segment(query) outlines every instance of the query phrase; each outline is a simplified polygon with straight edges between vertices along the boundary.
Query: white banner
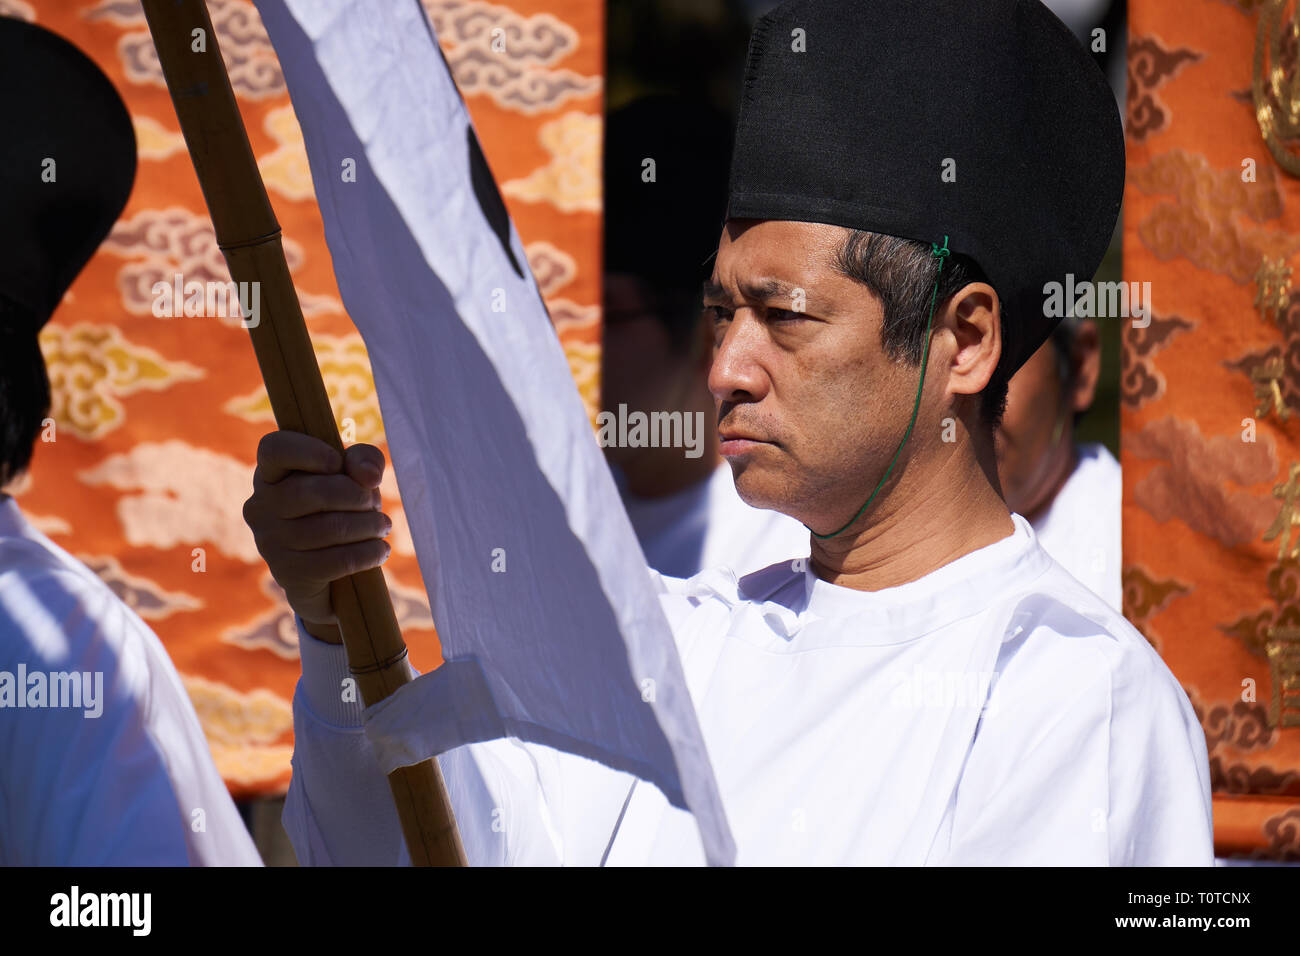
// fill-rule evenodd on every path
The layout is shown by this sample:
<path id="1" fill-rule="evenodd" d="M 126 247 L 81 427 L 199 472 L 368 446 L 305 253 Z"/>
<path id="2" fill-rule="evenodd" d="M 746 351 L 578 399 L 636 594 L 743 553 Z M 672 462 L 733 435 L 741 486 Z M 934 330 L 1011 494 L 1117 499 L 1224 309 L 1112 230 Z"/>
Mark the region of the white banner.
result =
<path id="1" fill-rule="evenodd" d="M 654 783 L 672 803 L 695 814 L 709 863 L 732 863 L 734 848 L 672 635 L 526 259 L 481 153 L 465 108 L 418 0 L 258 0 L 257 5 L 274 44 L 303 133 L 340 293 L 369 351 L 394 467 L 446 662 L 366 715 L 385 771 L 467 744 L 509 735 L 600 761 Z"/>

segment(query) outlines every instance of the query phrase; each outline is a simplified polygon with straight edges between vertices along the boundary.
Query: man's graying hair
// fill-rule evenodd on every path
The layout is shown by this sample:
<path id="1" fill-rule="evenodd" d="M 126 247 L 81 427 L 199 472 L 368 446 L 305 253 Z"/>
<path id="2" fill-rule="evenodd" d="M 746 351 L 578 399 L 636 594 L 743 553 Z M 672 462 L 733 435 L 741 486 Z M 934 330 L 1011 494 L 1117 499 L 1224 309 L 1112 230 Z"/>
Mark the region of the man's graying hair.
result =
<path id="1" fill-rule="evenodd" d="M 834 265 L 845 275 L 864 284 L 882 300 L 884 315 L 881 343 L 891 357 L 919 366 L 925 349 L 925 334 L 933 296 L 937 313 L 962 287 L 972 282 L 989 282 L 974 260 L 959 254 L 950 255 L 940 272 L 940 260 L 933 255 L 929 244 L 882 234 L 852 231 L 838 252 Z M 1005 410 L 1008 381 L 999 370 L 995 374 L 981 394 L 981 420 L 992 430 L 999 425 Z M 1000 316 L 1003 326 L 1008 322 L 1005 309 Z M 934 291 L 936 276 L 940 280 L 936 297 Z"/>

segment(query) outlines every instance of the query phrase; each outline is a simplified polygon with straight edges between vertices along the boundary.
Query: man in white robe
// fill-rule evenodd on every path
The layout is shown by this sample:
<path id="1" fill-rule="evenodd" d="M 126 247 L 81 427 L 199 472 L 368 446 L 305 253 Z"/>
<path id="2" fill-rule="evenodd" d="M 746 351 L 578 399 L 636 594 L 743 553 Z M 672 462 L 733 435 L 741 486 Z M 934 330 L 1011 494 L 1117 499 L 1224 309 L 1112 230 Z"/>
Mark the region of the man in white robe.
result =
<path id="1" fill-rule="evenodd" d="M 1034 305 L 1046 275 L 1094 272 L 1114 226 L 1123 180 L 1122 134 L 1109 88 L 1070 33 L 1036 1 L 939 2 L 922 23 L 909 0 L 883 0 L 870 8 L 793 0 L 761 19 L 752 38 L 731 177 L 729 215 L 704 297 L 715 327 L 709 386 L 718 407 L 720 447 L 748 504 L 781 510 L 811 529 L 812 557 L 740 577 L 721 568 L 681 581 L 655 575 L 742 863 L 1173 865 L 1211 862 L 1212 824 L 1205 739 L 1178 681 L 1137 631 L 1045 554 L 1025 519 L 1010 513 L 998 488 L 994 435 L 1010 376 L 1048 336 L 1052 323 Z M 264 438 L 245 518 L 301 621 L 303 677 L 295 697 L 296 752 L 285 823 L 302 863 L 402 863 L 406 857 L 390 795 L 356 705 L 339 699 L 348 670 L 328 592 L 332 577 L 384 562 L 387 521 L 373 505 L 384 462 L 373 447 L 353 446 L 343 458 L 308 436 L 277 432 Z M 696 864 L 704 861 L 695 822 L 650 786 L 580 758 L 507 738 L 460 747 L 439 757 L 472 864 Z M 954 180 L 940 174 L 950 153 L 959 153 Z M 954 136 L 974 116 L 982 126 Z"/>
<path id="2" fill-rule="evenodd" d="M 137 160 L 130 116 L 107 76 L 71 43 L 35 24 L 0 16 L 0 113 L 6 120 L 0 151 L 0 512 L 0 866 L 135 865 L 261 865 L 259 855 L 215 765 L 193 706 L 157 635 L 101 580 L 33 527 L 7 493 L 22 478 L 50 410 L 50 389 L 37 334 L 120 213 L 130 192 Z"/>
<path id="3" fill-rule="evenodd" d="M 998 431 L 999 476 L 1008 507 L 1028 518 L 1044 548 L 1070 573 L 1118 610 L 1122 609 L 1121 556 L 1122 477 L 1119 463 L 1101 443 L 1075 443 L 1075 422 L 1093 404 L 1100 368 L 1100 342 L 1095 320 L 1067 317 L 1010 381 L 1006 412 Z"/>

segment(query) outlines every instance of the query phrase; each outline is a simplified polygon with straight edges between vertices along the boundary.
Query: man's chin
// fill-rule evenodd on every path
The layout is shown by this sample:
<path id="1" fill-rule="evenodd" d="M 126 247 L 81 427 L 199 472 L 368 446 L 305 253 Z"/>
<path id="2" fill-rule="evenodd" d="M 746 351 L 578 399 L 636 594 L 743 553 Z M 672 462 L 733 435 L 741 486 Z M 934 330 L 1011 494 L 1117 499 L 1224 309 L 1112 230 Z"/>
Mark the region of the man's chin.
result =
<path id="1" fill-rule="evenodd" d="M 789 515 L 795 502 L 791 500 L 784 483 L 774 479 L 769 470 L 754 462 L 746 456 L 728 459 L 738 496 L 749 506 L 761 510 L 770 510 Z"/>

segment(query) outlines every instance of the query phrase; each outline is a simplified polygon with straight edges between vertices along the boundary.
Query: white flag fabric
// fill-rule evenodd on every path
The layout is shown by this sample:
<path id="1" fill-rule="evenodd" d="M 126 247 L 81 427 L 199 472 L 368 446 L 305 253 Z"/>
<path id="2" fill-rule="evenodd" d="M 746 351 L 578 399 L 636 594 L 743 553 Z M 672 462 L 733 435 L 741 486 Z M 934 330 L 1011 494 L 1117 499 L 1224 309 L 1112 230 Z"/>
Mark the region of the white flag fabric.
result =
<path id="1" fill-rule="evenodd" d="M 369 352 L 392 459 L 446 662 L 366 713 L 367 729 L 385 772 L 470 743 L 510 736 L 587 757 L 654 783 L 673 804 L 694 813 L 708 862 L 730 864 L 736 853 L 671 632 L 523 252 L 482 155 L 466 109 L 418 0 L 256 0 L 279 59 L 303 133 L 339 290 Z"/>

